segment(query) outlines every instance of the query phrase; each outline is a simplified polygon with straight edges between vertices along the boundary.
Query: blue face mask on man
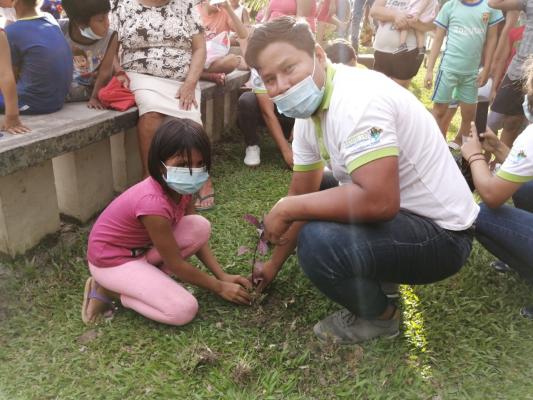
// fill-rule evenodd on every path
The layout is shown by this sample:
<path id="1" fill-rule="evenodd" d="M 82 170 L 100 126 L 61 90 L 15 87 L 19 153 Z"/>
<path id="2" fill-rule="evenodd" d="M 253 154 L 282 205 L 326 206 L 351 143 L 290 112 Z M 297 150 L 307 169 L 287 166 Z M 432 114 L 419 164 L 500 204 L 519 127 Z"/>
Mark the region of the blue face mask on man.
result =
<path id="1" fill-rule="evenodd" d="M 209 175 L 205 167 L 199 168 L 177 167 L 167 166 L 163 163 L 165 165 L 167 172 L 165 180 L 169 187 L 176 192 L 183 195 L 192 194 L 198 192 L 208 179 Z"/>
<path id="2" fill-rule="evenodd" d="M 314 74 L 316 67 L 316 55 L 313 61 L 314 64 L 312 73 L 300 82 L 285 92 L 272 98 L 273 102 L 277 105 L 278 112 L 292 118 L 299 118 L 304 119 L 310 117 L 316 110 L 322 101 L 325 90 L 325 83 L 321 90 L 317 86 L 313 79 Z"/>
<path id="3" fill-rule="evenodd" d="M 533 123 L 533 115 L 530 111 L 528 97 L 526 94 L 524 97 L 524 101 L 522 104 L 525 117 L 528 119 L 529 123 Z"/>

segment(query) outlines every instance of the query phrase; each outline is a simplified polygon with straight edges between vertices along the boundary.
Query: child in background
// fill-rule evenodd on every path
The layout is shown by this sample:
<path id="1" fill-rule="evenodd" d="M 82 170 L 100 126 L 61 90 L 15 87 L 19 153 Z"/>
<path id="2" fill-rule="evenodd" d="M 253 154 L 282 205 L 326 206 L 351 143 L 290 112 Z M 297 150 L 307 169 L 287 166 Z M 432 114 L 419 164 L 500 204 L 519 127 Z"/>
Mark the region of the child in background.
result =
<path id="1" fill-rule="evenodd" d="M 350 42 L 345 39 L 339 38 L 329 42 L 324 49 L 329 60 L 334 63 L 341 63 L 350 66 L 357 66 L 357 55 L 353 47 Z"/>
<path id="2" fill-rule="evenodd" d="M 198 309 L 198 303 L 194 296 L 168 275 L 174 275 L 181 281 L 210 290 L 225 299 L 238 304 L 250 305 L 250 297 L 246 288 L 251 288 L 250 282 L 244 277 L 225 273 L 209 249 L 210 224 L 208 220 L 194 213 L 193 193 L 198 192 L 207 179 L 211 164 L 211 155 L 209 139 L 200 124 L 187 119 L 174 119 L 159 127 L 149 149 L 148 164 L 150 176 L 121 194 L 104 210 L 95 223 L 89 236 L 87 256 L 91 277 L 87 280 L 82 311 L 82 320 L 86 323 L 92 322 L 109 307 L 110 297 L 119 297 L 123 306 L 134 310 L 152 320 L 171 325 L 184 325 L 194 318 Z M 216 277 L 211 276 L 190 264 L 186 259 L 195 254 Z"/>
<path id="3" fill-rule="evenodd" d="M 4 28 L 8 25 L 12 23 L 16 20 L 16 13 L 12 5 L 12 0 L 0 0 L 0 28 Z"/>
<path id="4" fill-rule="evenodd" d="M 66 102 L 87 101 L 88 108 L 102 109 L 104 108 L 98 99 L 98 91 L 107 84 L 113 75 L 113 61 L 118 49 L 118 42 L 117 33 L 109 29 L 109 21 L 108 16 L 110 9 L 109 0 L 63 0 L 63 6 L 69 19 L 64 19 L 59 21 L 63 33 L 72 50 L 73 56 L 73 79 Z"/>
<path id="5" fill-rule="evenodd" d="M 438 9 L 438 0 L 414 0 L 409 3 L 408 9 L 406 10 L 407 16 L 411 21 L 420 21 L 426 23 L 432 22 L 436 17 Z M 425 44 L 425 38 L 426 32 L 420 31 L 415 29 L 414 31 L 416 38 L 417 45 L 420 55 L 424 56 L 426 51 Z M 400 44 L 398 48 L 394 53 L 395 54 L 407 52 L 408 48 L 406 42 L 407 40 L 408 30 L 403 28 L 400 32 Z"/>
<path id="6" fill-rule="evenodd" d="M 490 8 L 485 0 L 450 0 L 443 6 L 435 20 L 437 27 L 427 65 L 427 72 L 424 80 L 426 88 L 431 88 L 433 81 L 433 69 L 441 48 L 445 36 L 447 35 L 446 48 L 441 60 L 432 98 L 433 102 L 433 114 L 445 138 L 447 133 L 445 123 L 448 107 L 454 93 L 461 110 L 461 123 L 459 131 L 454 141 L 450 144 L 452 148 L 456 148 L 461 144 L 463 136 L 468 136 L 470 129 L 470 124 L 475 118 L 478 95 L 478 88 L 485 85 L 489 77 L 490 67 L 497 40 L 497 24 L 504 20 L 501 11 Z M 479 73 L 479 67 L 482 63 L 484 66 Z M 483 63 L 481 58 L 484 51 L 484 58 Z"/>
<path id="7" fill-rule="evenodd" d="M 6 35 L 3 29 L 0 27 L 0 54 L 3 54 L 0 58 L 0 95 L 3 96 L 4 102 L 5 116 L 4 121 L 0 120 L 0 130 L 4 130 L 12 134 L 26 133 L 30 130 L 22 124 L 19 118 L 18 101 L 15 79 L 13 73 L 9 46 Z"/>
<path id="8" fill-rule="evenodd" d="M 61 0 L 44 0 L 42 4 L 41 9 L 42 12 L 46 12 L 50 14 L 56 19 L 60 19 L 63 9 L 62 5 Z"/>
<path id="9" fill-rule="evenodd" d="M 43 114 L 55 112 L 62 108 L 72 80 L 72 53 L 55 19 L 49 14 L 40 15 L 38 10 L 40 2 L 36 0 L 17 0 L 12 3 L 16 11 L 17 21 L 9 25 L 5 29 L 10 47 L 13 69 L 18 77 L 17 86 L 17 92 L 19 100 L 19 110 L 21 114 Z M 0 113 L 5 109 L 4 98 L 0 94 Z"/>
<path id="10" fill-rule="evenodd" d="M 337 32 L 341 32 L 341 36 L 345 36 L 350 20 L 350 7 L 344 7 L 345 2 L 340 2 L 337 4 L 338 0 L 322 0 L 318 6 L 317 19 L 317 26 L 316 39 L 319 44 L 323 45 L 326 40 L 326 32 L 328 25 L 333 25 L 337 28 Z M 340 19 L 337 15 L 339 10 L 344 19 Z M 345 8 L 342 10 L 338 9 L 340 8 Z"/>
<path id="11" fill-rule="evenodd" d="M 208 0 L 204 0 L 196 7 L 199 13 L 205 30 L 207 54 L 204 70 L 201 75 L 201 79 L 212 81 L 220 85 L 225 84 L 225 74 L 230 73 L 236 69 L 246 70 L 247 67 L 242 56 L 234 54 L 229 54 L 230 46 L 230 33 L 235 31 L 242 55 L 245 53 L 246 43 L 248 36 L 248 29 L 234 12 L 232 7 L 227 0 L 213 2 Z"/>

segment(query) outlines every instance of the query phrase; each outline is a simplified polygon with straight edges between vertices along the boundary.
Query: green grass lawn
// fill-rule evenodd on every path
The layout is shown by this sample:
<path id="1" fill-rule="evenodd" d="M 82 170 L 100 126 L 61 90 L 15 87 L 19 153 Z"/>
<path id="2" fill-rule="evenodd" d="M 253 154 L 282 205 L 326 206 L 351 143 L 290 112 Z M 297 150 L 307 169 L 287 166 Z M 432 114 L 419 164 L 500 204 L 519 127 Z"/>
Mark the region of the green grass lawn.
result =
<path id="1" fill-rule="evenodd" d="M 339 307 L 320 295 L 303 275 L 294 256 L 289 259 L 261 305 L 252 307 L 234 306 L 203 290 L 192 288 L 200 303 L 200 313 L 191 324 L 180 328 L 166 326 L 149 321 L 129 310 L 121 309 L 112 320 L 90 328 L 83 325 L 80 316 L 83 286 L 88 273 L 85 261 L 86 240 L 90 226 L 66 225 L 57 239 L 48 241 L 23 257 L 0 261 L 0 399 L 329 399 L 333 398 L 394 399 L 533 399 L 533 322 L 521 318 L 518 313 L 520 307 L 533 300 L 530 289 L 513 274 L 501 275 L 487 268 L 492 257 L 476 243 L 469 261 L 459 274 L 441 283 L 424 286 L 401 286 L 403 318 L 400 336 L 393 340 L 377 340 L 358 346 L 337 347 L 330 345 L 321 346 L 314 338 L 312 325 Z M 242 219 L 245 213 L 264 214 L 286 191 L 290 176 L 272 142 L 263 140 L 261 168 L 249 169 L 242 165 L 243 145 L 237 131 L 215 147 L 214 179 L 217 208 L 204 214 L 213 224 L 212 246 L 220 262 L 232 273 L 248 274 L 250 255 L 236 256 L 240 245 L 254 246 L 255 230 Z M 427 104 L 428 92 L 420 88 L 422 70 L 412 90 Z"/>

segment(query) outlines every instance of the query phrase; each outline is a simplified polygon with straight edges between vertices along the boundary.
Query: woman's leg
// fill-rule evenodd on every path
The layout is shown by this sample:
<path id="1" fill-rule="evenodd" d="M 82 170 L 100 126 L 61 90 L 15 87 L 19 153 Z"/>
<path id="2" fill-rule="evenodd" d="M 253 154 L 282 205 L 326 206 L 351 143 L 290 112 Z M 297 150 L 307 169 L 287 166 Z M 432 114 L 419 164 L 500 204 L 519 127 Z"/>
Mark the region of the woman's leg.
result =
<path id="1" fill-rule="evenodd" d="M 148 176 L 148 153 L 151 143 L 156 131 L 162 123 L 165 116 L 162 114 L 155 112 L 147 112 L 139 117 L 137 125 L 137 130 L 139 146 L 140 155 L 142 163 L 144 177 Z"/>
<path id="2" fill-rule="evenodd" d="M 144 259 L 139 259 L 116 267 L 102 268 L 89 264 L 90 273 L 98 283 L 107 289 L 120 294 L 120 299 L 123 306 L 134 310 L 149 319 L 171 325 L 184 325 L 191 321 L 195 316 L 198 310 L 198 304 L 193 295 L 158 268 L 149 263 Z"/>
<path id="3" fill-rule="evenodd" d="M 519 189 L 513 196 L 513 200 L 515 207 L 529 212 L 533 214 L 533 181 L 523 184 Z"/>
<path id="4" fill-rule="evenodd" d="M 502 206 L 496 209 L 491 209 L 482 203 L 480 212 L 476 221 L 476 238 L 487 250 L 514 269 L 526 280 L 533 283 L 533 213 L 508 206 Z"/>

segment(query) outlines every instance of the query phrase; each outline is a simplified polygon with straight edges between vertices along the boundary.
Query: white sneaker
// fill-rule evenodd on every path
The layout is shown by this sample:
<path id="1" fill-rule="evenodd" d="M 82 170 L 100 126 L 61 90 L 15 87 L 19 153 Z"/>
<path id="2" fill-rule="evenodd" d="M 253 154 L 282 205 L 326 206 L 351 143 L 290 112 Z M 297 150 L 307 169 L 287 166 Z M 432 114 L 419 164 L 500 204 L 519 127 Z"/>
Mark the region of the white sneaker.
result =
<path id="1" fill-rule="evenodd" d="M 258 166 L 260 163 L 260 149 L 258 145 L 253 145 L 255 146 L 248 146 L 246 149 L 246 154 L 244 160 L 244 164 L 250 167 Z"/>

